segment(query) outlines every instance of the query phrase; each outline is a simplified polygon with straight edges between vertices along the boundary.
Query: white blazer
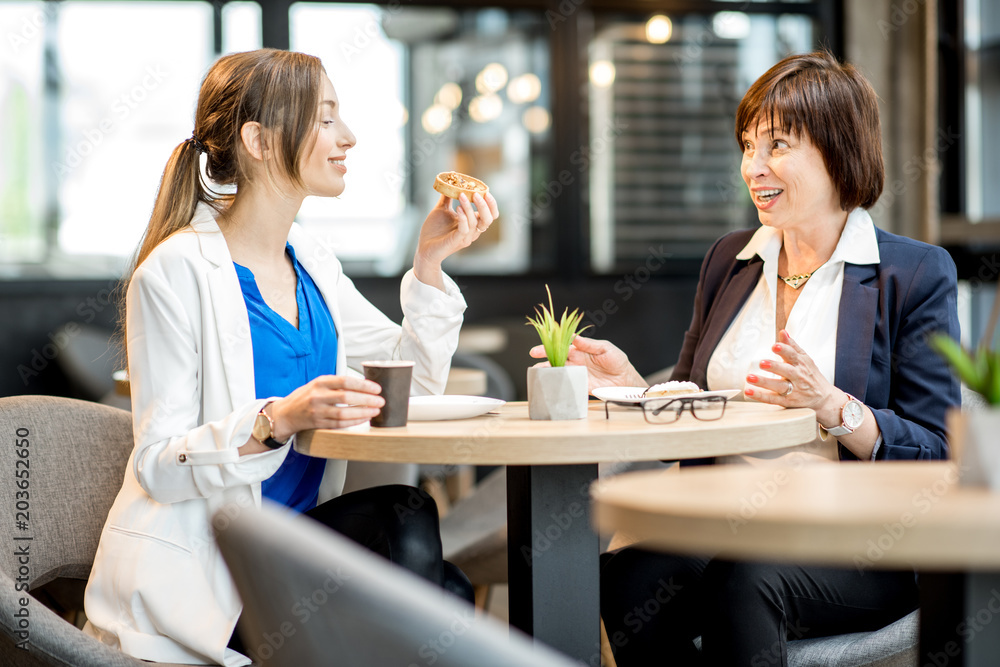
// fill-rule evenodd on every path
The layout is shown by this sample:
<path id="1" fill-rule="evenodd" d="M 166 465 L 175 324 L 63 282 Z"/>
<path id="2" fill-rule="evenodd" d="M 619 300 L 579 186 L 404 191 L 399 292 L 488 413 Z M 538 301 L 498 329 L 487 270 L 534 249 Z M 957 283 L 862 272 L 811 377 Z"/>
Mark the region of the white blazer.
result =
<path id="1" fill-rule="evenodd" d="M 161 243 L 135 271 L 127 295 L 127 335 L 135 443 L 123 484 L 104 527 L 85 595 L 88 634 L 137 658 L 175 663 L 245 665 L 251 661 L 226 646 L 243 607 L 213 538 L 211 516 L 222 507 L 228 516 L 261 504 L 261 482 L 278 470 L 290 446 L 240 458 L 237 449 L 249 439 L 255 416 L 268 399 L 256 399 L 250 325 L 242 292 L 228 247 L 208 206 L 200 206 L 190 226 Z M 326 300 L 338 334 L 336 373 L 342 374 L 366 359 L 414 359 L 413 394 L 439 394 L 443 391 L 466 305 L 455 283 L 446 277 L 446 293 L 420 282 L 409 271 L 401 282 L 402 327 L 392 322 L 358 292 L 331 251 L 294 224 L 287 238 Z M 321 502 L 342 492 L 346 461 L 328 461 L 320 491 Z"/>

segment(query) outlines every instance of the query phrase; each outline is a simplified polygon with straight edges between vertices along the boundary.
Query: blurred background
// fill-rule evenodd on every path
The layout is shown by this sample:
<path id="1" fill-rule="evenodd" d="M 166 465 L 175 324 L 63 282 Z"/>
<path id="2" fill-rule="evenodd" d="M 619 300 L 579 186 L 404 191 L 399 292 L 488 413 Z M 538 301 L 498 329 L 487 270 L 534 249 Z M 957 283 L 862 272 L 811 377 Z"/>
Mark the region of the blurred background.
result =
<path id="1" fill-rule="evenodd" d="M 319 55 L 341 99 L 343 118 L 357 136 L 346 193 L 332 200 L 307 199 L 298 220 L 337 253 L 363 293 L 389 315 L 399 318 L 398 280 L 411 261 L 419 225 L 438 197 L 431 187 L 436 173 L 454 168 L 487 181 L 503 214 L 474 247 L 451 258 L 445 267 L 462 287 L 469 305 L 463 352 L 485 358 L 505 371 L 521 399 L 534 331 L 523 324 L 550 285 L 557 308 L 582 308 L 594 336 L 614 340 L 646 375 L 674 363 L 691 313 L 698 268 L 707 246 L 726 231 L 758 224 L 739 174 L 739 153 L 733 134 L 734 111 L 749 84 L 784 55 L 825 47 L 861 68 L 881 95 L 887 191 L 872 211 L 877 226 L 949 248 L 963 277 L 960 304 L 966 343 L 976 343 L 993 307 L 1000 245 L 1000 3 L 984 0 L 835 0 L 756 2 L 561 0 L 494 3 L 393 0 L 389 3 L 91 0 L 0 2 L 0 395 L 39 393 L 92 397 L 105 391 L 119 360 L 107 341 L 115 323 L 118 281 L 148 222 L 161 171 L 172 149 L 191 134 L 197 89 L 209 65 L 221 54 L 269 45 Z"/>

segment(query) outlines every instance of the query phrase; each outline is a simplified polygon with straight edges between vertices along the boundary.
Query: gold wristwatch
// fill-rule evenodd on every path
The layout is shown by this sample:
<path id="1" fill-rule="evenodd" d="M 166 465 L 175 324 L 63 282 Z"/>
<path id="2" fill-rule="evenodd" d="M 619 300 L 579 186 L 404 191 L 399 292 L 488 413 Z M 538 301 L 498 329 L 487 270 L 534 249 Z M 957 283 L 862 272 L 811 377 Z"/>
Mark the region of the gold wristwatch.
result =
<path id="1" fill-rule="evenodd" d="M 288 443 L 280 442 L 272 437 L 274 425 L 273 420 L 267 412 L 267 408 L 274 402 L 272 401 L 265 404 L 261 410 L 257 414 L 252 431 L 252 436 L 263 444 L 272 449 L 277 449 Z"/>

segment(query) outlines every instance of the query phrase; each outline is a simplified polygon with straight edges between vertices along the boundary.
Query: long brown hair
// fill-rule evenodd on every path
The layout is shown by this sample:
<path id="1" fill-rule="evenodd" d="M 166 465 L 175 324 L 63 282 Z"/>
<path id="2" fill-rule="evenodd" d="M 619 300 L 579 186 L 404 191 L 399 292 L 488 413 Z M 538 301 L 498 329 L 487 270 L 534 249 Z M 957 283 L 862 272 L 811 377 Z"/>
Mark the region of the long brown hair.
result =
<path id="1" fill-rule="evenodd" d="M 164 170 L 150 221 L 121 288 L 119 319 L 123 350 L 127 342 L 125 328 L 125 295 L 135 270 L 160 243 L 189 225 L 200 202 L 222 212 L 234 195 L 214 190 L 202 178 L 200 154 L 206 152 L 205 173 L 213 185 L 239 187 L 251 181 L 251 160 L 242 143 L 241 130 L 247 122 L 257 122 L 275 159 L 263 161 L 265 177 L 274 182 L 275 170 L 296 185 L 302 186 L 299 164 L 302 156 L 312 146 L 324 71 L 319 59 L 305 54 L 273 49 L 260 50 L 226 55 L 214 63 L 207 73 L 200 87 L 192 137 L 175 146 Z"/>

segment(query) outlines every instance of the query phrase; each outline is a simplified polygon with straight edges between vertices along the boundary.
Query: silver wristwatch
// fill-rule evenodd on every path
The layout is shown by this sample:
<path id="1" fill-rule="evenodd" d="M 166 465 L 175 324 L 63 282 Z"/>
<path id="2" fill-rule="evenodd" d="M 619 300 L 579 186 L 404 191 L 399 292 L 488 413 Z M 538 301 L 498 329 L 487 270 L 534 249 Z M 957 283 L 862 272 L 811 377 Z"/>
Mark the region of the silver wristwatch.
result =
<path id="1" fill-rule="evenodd" d="M 838 426 L 830 428 L 821 427 L 829 434 L 837 437 L 850 434 L 856 430 L 861 426 L 865 416 L 863 404 L 854 397 L 847 393 L 848 400 L 843 406 L 841 410 L 842 423 Z"/>

